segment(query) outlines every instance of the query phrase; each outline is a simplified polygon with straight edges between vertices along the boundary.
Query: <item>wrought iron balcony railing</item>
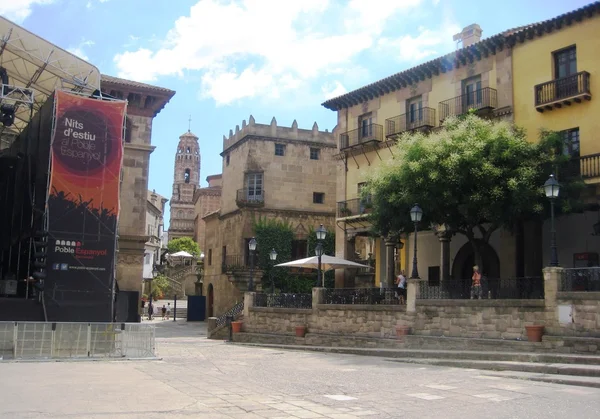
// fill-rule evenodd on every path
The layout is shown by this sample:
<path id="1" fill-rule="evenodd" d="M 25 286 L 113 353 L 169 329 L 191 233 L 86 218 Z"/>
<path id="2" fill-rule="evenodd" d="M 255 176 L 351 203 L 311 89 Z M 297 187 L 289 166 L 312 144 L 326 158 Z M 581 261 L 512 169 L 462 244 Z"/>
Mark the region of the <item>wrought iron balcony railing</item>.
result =
<path id="1" fill-rule="evenodd" d="M 410 131 L 421 128 L 430 128 L 435 127 L 435 109 L 426 107 L 411 112 L 388 119 L 386 119 L 386 137 L 403 133 L 403 132 Z"/>
<path id="2" fill-rule="evenodd" d="M 361 198 L 351 199 L 352 200 L 342 201 L 337 203 L 337 217 L 341 218 L 369 213 L 371 208 L 370 200 Z"/>
<path id="3" fill-rule="evenodd" d="M 380 288 L 367 288 L 345 289 L 340 288 L 330 289 L 328 288 L 324 290 L 324 304 L 341 304 L 364 305 L 374 305 L 378 304 L 389 305 L 398 305 L 400 302 L 398 294 L 398 287 L 386 289 Z"/>
<path id="4" fill-rule="evenodd" d="M 439 117 L 441 121 L 451 116 L 459 116 L 467 113 L 472 109 L 477 110 L 475 111 L 494 109 L 497 107 L 497 93 L 496 89 L 487 87 L 473 91 L 439 103 Z"/>
<path id="5" fill-rule="evenodd" d="M 472 279 L 450 279 L 442 281 L 439 285 L 434 286 L 424 282 L 419 283 L 418 299 L 470 299 L 472 291 L 474 291 L 474 298 L 493 299 L 544 299 L 544 282 L 542 277 L 508 278 L 486 278 L 485 276 L 481 279 L 480 294 L 478 290 L 472 290 Z"/>
<path id="6" fill-rule="evenodd" d="M 340 134 L 340 150 L 341 150 L 363 144 L 383 141 L 383 126 L 376 124 L 369 124 L 356 129 Z"/>
<path id="7" fill-rule="evenodd" d="M 587 155 L 579 157 L 579 165 L 578 165 L 580 175 L 584 178 L 589 178 L 600 177 L 600 153 L 596 153 L 598 154 Z"/>
<path id="8" fill-rule="evenodd" d="M 228 272 L 249 269 L 246 263 L 245 259 L 243 255 L 226 255 L 222 263 L 222 273 Z"/>
<path id="9" fill-rule="evenodd" d="M 265 197 L 265 190 L 256 188 L 245 188 L 237 191 L 236 198 L 236 202 L 238 206 L 263 206 Z"/>
<path id="10" fill-rule="evenodd" d="M 585 71 L 573 75 L 549 81 L 535 86 L 535 106 L 538 111 L 542 113 L 545 109 L 552 110 L 554 107 L 559 108 L 563 105 L 570 105 L 571 101 L 580 102 L 582 99 L 591 100 L 590 79 L 590 74 Z"/>
<path id="11" fill-rule="evenodd" d="M 568 292 L 600 292 L 600 267 L 591 267 L 589 268 L 574 268 L 564 269 L 562 277 L 559 286 L 559 291 Z"/>
<path id="12" fill-rule="evenodd" d="M 256 293 L 254 296 L 254 306 L 257 307 L 291 308 L 304 309 L 312 309 L 312 294 L 286 293 L 274 294 Z"/>

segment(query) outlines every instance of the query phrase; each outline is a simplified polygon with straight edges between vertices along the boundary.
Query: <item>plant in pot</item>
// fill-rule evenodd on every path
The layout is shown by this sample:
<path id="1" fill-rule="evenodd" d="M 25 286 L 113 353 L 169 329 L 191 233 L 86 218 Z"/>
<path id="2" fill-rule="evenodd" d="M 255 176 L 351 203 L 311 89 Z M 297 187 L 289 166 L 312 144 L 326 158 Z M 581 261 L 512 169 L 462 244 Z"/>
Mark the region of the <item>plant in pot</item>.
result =
<path id="1" fill-rule="evenodd" d="M 396 335 L 399 339 L 400 338 L 409 334 L 410 332 L 410 326 L 398 325 L 396 327 Z"/>
<path id="2" fill-rule="evenodd" d="M 305 337 L 305 336 L 307 329 L 306 325 L 299 325 L 295 327 L 296 338 L 297 337 Z"/>
<path id="3" fill-rule="evenodd" d="M 233 333 L 240 333 L 242 329 L 242 326 L 243 322 L 239 321 L 232 321 L 231 324 Z"/>
<path id="4" fill-rule="evenodd" d="M 544 330 L 544 326 L 542 325 L 532 325 L 528 326 L 525 326 L 526 331 L 529 343 L 530 342 L 542 342 L 542 338 Z"/>

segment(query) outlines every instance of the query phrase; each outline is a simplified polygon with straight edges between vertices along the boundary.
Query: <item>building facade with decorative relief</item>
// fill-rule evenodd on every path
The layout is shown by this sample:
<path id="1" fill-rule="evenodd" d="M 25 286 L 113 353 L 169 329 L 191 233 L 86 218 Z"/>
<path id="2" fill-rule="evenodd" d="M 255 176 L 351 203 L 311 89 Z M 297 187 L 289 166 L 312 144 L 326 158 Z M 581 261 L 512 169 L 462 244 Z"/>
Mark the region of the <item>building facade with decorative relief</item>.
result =
<path id="1" fill-rule="evenodd" d="M 250 258 L 248 242 L 254 235 L 254 222 L 260 218 L 287 221 L 294 231 L 295 235 L 292 245 L 293 258 L 307 257 L 308 235 L 311 228 L 316 228 L 321 224 L 333 231 L 335 226 L 336 163 L 334 159 L 336 149 L 334 135 L 327 131 L 320 131 L 316 123 L 309 129 L 299 129 L 296 121 L 289 127 L 278 126 L 274 117 L 270 124 L 258 124 L 251 115 L 248 122 L 243 122 L 223 138 L 223 164 L 220 209 L 205 216 L 204 263 L 203 293 L 207 298 L 207 316 L 220 315 L 242 298 L 248 286 Z M 254 275 L 256 287 L 261 288 L 261 273 L 257 271 Z M 256 251 L 261 252 L 272 250 L 261 249 L 259 242 Z"/>
<path id="2" fill-rule="evenodd" d="M 153 273 L 154 265 L 160 261 L 161 256 L 161 252 L 165 249 L 167 244 L 164 240 L 164 213 L 166 204 L 169 200 L 154 191 L 156 190 L 148 191 L 146 221 L 148 240 L 145 246 L 145 250 L 143 276 L 145 280 L 153 278 Z"/>
<path id="3" fill-rule="evenodd" d="M 148 180 L 150 157 L 155 148 L 151 141 L 153 120 L 176 93 L 168 89 L 109 76 L 102 75 L 101 87 L 103 92 L 116 98 L 128 101 L 120 195 L 121 196 L 118 229 L 117 281 L 120 293 L 131 294 L 131 303 L 139 301 L 142 279 L 146 244 L 149 238 L 146 221 L 148 198 Z"/>
<path id="4" fill-rule="evenodd" d="M 201 164 L 201 158 L 198 137 L 189 131 L 180 136 L 175 156 L 173 189 L 170 204 L 169 240 L 184 237 L 194 238 L 194 226 L 195 214 L 194 199 L 196 192 L 199 188 Z"/>
<path id="5" fill-rule="evenodd" d="M 202 251 L 205 247 L 205 222 L 202 218 L 210 213 L 217 211 L 220 207 L 222 184 L 222 174 L 208 176 L 206 180 L 209 186 L 197 189 L 194 198 L 195 215 L 194 222 L 194 239 L 199 245 Z"/>

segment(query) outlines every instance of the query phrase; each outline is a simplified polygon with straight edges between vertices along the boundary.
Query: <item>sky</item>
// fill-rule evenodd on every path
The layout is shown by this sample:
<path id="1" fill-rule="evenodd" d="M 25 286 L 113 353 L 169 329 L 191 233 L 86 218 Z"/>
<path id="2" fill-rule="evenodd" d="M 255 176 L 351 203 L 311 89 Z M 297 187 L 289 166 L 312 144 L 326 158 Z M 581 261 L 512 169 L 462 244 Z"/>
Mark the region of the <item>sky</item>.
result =
<path id="1" fill-rule="evenodd" d="M 0 14 L 38 35 L 94 64 L 102 73 L 172 89 L 178 92 L 154 120 L 152 142 L 156 149 L 151 156 L 149 187 L 167 198 L 171 198 L 175 154 L 179 136 L 186 132 L 191 116 L 191 131 L 199 137 L 201 156 L 201 186 L 206 186 L 205 177 L 222 172 L 222 138 L 252 114 L 257 123 L 268 124 L 274 116 L 278 125 L 290 127 L 295 119 L 299 128 L 311 129 L 315 120 L 321 130 L 334 128 L 337 114 L 322 107 L 322 102 L 454 50 L 457 46 L 451 38 L 464 27 L 476 22 L 482 27 L 484 38 L 514 27 L 548 19 L 588 4 L 592 0 L 504 0 L 500 2 L 478 2 L 471 0 L 77 0 L 0 0 Z"/>

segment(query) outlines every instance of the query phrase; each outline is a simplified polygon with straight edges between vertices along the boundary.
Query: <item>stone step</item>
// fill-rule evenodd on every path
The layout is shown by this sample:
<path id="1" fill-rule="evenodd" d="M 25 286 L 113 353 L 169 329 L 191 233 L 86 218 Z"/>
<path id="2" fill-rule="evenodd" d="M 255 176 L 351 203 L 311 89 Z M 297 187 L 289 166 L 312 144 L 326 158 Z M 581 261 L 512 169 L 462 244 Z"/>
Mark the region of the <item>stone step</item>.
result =
<path id="1" fill-rule="evenodd" d="M 566 385 L 596 388 L 600 388 L 600 377 L 584 377 L 564 375 L 534 373 L 511 371 L 497 371 L 495 372 L 487 372 L 486 376 L 503 378 L 507 378 L 525 380 L 548 383 Z"/>

